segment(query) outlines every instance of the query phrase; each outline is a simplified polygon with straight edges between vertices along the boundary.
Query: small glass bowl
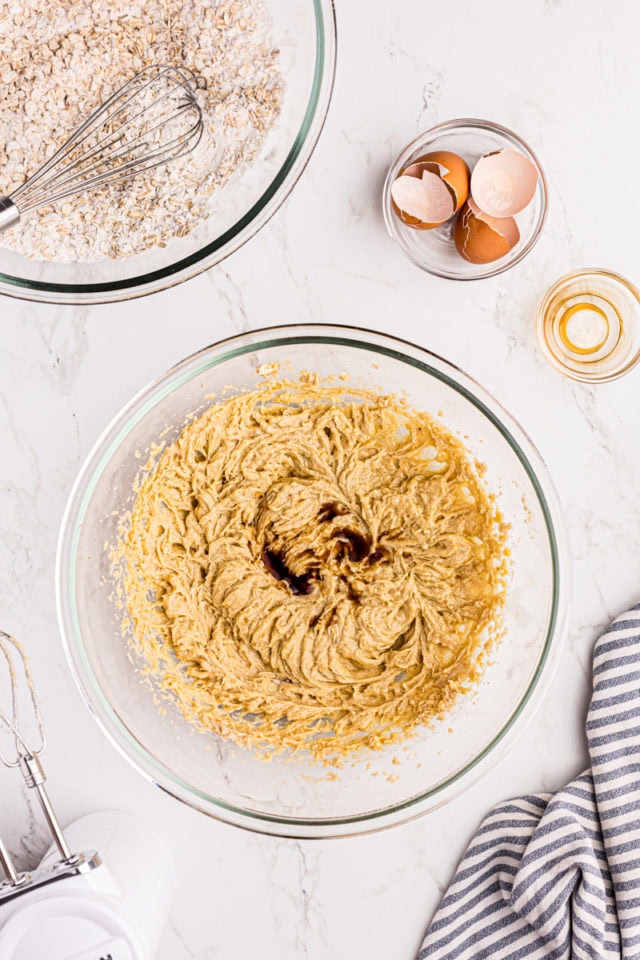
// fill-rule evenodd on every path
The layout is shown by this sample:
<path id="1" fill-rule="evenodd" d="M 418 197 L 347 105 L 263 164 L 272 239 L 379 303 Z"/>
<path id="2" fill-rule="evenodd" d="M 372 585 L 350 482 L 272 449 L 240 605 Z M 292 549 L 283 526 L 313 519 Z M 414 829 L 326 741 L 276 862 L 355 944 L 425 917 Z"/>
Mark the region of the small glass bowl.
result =
<path id="1" fill-rule="evenodd" d="M 551 286 L 540 303 L 537 314 L 537 330 L 539 343 L 545 356 L 555 369 L 574 380 L 585 382 L 608 382 L 621 377 L 640 362 L 640 291 L 624 277 L 611 271 L 600 269 L 582 269 L 563 276 Z"/>
<path id="2" fill-rule="evenodd" d="M 406 256 L 420 268 L 434 275 L 449 279 L 462 280 L 480 279 L 497 275 L 522 260 L 534 246 L 541 232 L 547 211 L 548 193 L 545 175 L 536 156 L 526 143 L 513 132 L 495 123 L 477 119 L 456 119 L 436 125 L 415 139 L 404 148 L 390 167 L 383 189 L 383 213 L 388 232 Z M 438 150 L 451 151 L 461 156 L 472 171 L 475 164 L 484 154 L 506 148 L 516 148 L 534 163 L 539 175 L 534 197 L 524 210 L 515 216 L 520 233 L 520 240 L 505 256 L 488 264 L 473 264 L 466 261 L 457 253 L 453 239 L 454 217 L 440 226 L 429 230 L 418 230 L 404 224 L 394 211 L 391 198 L 391 187 L 400 172 L 427 152 Z"/>

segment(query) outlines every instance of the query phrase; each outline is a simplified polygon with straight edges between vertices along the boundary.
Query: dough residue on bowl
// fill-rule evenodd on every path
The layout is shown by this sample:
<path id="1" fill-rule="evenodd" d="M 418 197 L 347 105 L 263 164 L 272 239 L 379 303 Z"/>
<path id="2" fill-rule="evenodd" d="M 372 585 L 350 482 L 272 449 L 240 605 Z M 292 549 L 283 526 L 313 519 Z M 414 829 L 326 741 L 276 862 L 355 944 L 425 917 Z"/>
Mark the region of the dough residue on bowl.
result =
<path id="1" fill-rule="evenodd" d="M 279 380 L 213 404 L 189 424 L 163 452 L 140 486 L 126 532 L 116 554 L 124 563 L 123 586 L 133 644 L 143 656 L 155 681 L 175 699 L 188 719 L 241 745 L 335 757 L 398 740 L 444 714 L 480 678 L 487 652 L 499 635 L 506 576 L 506 526 L 463 444 L 440 423 L 396 397 L 363 388 L 326 384 L 314 375 L 303 375 L 299 381 Z"/>

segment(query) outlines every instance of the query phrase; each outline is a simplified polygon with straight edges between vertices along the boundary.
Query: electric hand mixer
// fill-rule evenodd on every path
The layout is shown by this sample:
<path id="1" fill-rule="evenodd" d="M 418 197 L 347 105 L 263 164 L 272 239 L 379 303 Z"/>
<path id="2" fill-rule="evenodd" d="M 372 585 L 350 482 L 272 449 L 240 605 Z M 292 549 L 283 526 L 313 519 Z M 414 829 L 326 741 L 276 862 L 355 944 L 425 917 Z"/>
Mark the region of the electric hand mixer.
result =
<path id="1" fill-rule="evenodd" d="M 152 960 L 175 886 L 174 869 L 170 852 L 162 840 L 146 826 L 129 815 L 112 811 L 94 814 L 75 822 L 63 833 L 45 789 L 45 775 L 39 758 L 46 746 L 43 723 L 28 661 L 19 642 L 0 630 L 0 676 L 8 671 L 10 707 L 5 711 L 4 688 L 0 682 L 0 759 L 7 768 L 19 768 L 27 787 L 37 793 L 54 844 L 36 870 L 19 871 L 0 836 L 0 864 L 7 878 L 0 882 L 0 957 L 4 960 Z M 36 738 L 28 742 L 23 707 L 27 703 Z"/>

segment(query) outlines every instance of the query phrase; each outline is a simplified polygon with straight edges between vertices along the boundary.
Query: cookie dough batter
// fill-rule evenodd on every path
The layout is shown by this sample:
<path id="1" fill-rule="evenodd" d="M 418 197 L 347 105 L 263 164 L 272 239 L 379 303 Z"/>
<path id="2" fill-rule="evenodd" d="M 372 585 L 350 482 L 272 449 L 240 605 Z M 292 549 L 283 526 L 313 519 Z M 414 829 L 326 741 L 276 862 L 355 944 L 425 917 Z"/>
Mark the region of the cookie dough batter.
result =
<path id="1" fill-rule="evenodd" d="M 167 447 L 139 490 L 123 547 L 126 563 L 125 590 L 135 643 L 141 649 L 152 673 L 170 691 L 190 719 L 242 745 L 338 756 L 362 746 L 376 747 L 442 715 L 479 676 L 483 658 L 498 632 L 505 577 L 505 530 L 465 447 L 429 414 L 414 411 L 398 399 L 362 389 L 323 384 L 311 374 L 299 382 L 279 381 L 212 405 Z"/>

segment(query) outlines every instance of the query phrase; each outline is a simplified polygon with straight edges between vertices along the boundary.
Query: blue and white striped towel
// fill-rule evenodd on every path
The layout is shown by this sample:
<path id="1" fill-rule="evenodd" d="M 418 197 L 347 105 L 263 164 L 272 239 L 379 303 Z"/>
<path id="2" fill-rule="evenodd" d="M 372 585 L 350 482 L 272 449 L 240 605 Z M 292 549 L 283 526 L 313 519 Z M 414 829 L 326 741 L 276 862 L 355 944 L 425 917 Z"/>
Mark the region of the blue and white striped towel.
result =
<path id="1" fill-rule="evenodd" d="M 517 960 L 521 958 L 557 960 L 640 960 L 640 603 L 616 620 L 598 641 L 594 650 L 593 694 L 585 727 L 592 766 L 557 794 L 535 794 L 500 804 L 488 815 L 468 849 L 426 935 L 418 960 Z"/>

